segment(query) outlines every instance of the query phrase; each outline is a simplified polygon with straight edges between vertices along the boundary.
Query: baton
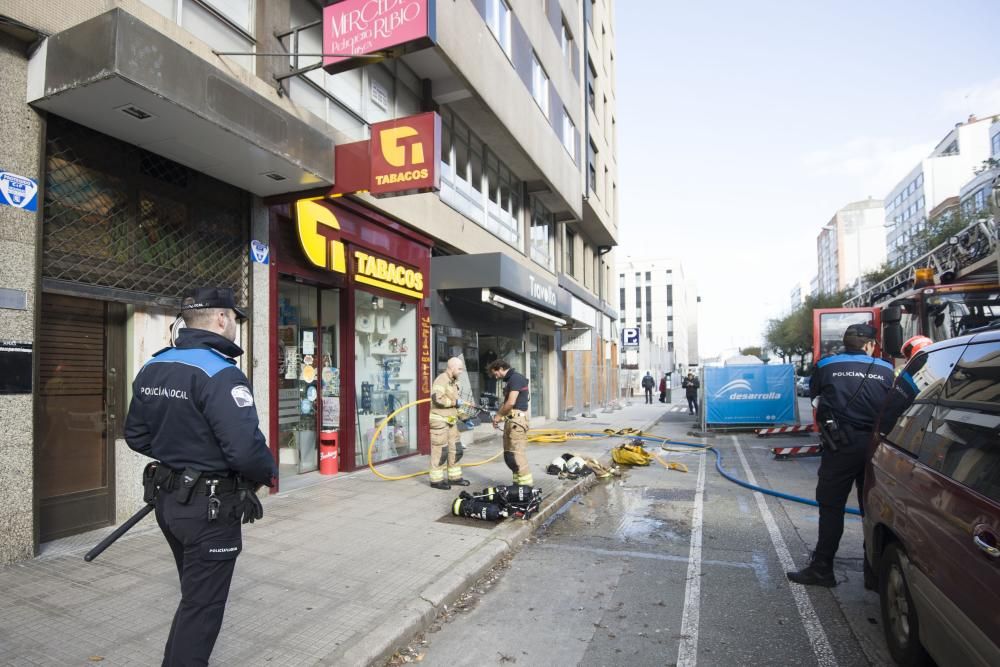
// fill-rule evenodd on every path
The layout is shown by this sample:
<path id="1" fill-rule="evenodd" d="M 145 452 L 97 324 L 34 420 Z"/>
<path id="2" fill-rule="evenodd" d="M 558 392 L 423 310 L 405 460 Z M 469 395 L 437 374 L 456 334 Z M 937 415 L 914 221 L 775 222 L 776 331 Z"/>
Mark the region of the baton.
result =
<path id="1" fill-rule="evenodd" d="M 138 511 L 112 533 L 105 538 L 84 556 L 85 562 L 90 562 L 99 555 L 109 546 L 117 540 L 147 515 L 154 510 L 155 504 L 147 504 Z"/>

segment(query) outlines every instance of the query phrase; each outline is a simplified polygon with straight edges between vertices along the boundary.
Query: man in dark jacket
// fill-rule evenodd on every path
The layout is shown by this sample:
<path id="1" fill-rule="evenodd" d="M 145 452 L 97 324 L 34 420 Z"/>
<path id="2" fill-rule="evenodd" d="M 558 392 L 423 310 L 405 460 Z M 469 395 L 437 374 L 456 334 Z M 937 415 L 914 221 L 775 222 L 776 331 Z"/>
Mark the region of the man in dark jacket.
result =
<path id="1" fill-rule="evenodd" d="M 645 393 L 645 404 L 652 404 L 652 391 L 656 384 L 655 380 L 649 371 L 647 371 L 646 375 L 642 378 L 641 385 Z"/>
<path id="2" fill-rule="evenodd" d="M 693 372 L 689 372 L 685 379 L 682 382 L 682 386 L 685 390 L 685 394 L 688 404 L 689 410 L 689 414 L 693 415 L 698 412 L 698 390 L 701 386 L 699 381 Z"/>
<path id="3" fill-rule="evenodd" d="M 872 437 L 872 428 L 894 381 L 893 365 L 873 356 L 876 332 L 870 325 L 856 324 L 848 327 L 843 338 L 845 349 L 843 353 L 826 357 L 817 362 L 810 381 L 810 397 L 818 400 L 816 416 L 823 444 L 816 491 L 816 500 L 819 506 L 818 539 L 810 564 L 799 572 L 787 572 L 788 579 L 798 584 L 831 587 L 836 585 L 833 569 L 833 562 L 844 529 L 844 511 L 852 486 L 856 486 L 860 506 L 868 447 Z"/>
<path id="4" fill-rule="evenodd" d="M 244 352 L 235 343 L 238 321 L 246 317 L 235 304 L 232 289 L 200 288 L 183 301 L 183 315 L 187 328 L 181 329 L 174 347 L 159 351 L 142 367 L 133 384 L 133 395 L 125 425 L 125 440 L 133 450 L 160 461 L 146 468 L 156 487 L 155 516 L 175 559 L 181 586 L 181 597 L 165 647 L 163 665 L 207 665 L 220 629 L 236 560 L 242 548 L 241 523 L 260 518 L 262 512 L 254 491 L 261 485 L 270 485 L 278 470 L 261 430 L 249 381 L 233 360 Z"/>

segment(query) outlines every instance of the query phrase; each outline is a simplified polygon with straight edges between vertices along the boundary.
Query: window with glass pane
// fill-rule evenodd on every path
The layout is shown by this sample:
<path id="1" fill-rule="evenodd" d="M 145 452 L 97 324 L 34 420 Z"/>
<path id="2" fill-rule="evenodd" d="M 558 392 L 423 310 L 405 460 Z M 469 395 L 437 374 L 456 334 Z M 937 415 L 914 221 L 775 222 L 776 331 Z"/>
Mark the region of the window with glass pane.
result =
<path id="1" fill-rule="evenodd" d="M 588 104 L 592 110 L 596 111 L 596 69 L 592 61 L 588 57 L 587 80 L 587 94 Z"/>
<path id="2" fill-rule="evenodd" d="M 250 7 L 245 12 L 249 14 L 246 18 L 239 6 L 244 3 L 237 2 L 231 3 L 235 6 L 230 9 L 234 12 L 233 17 L 228 16 L 218 7 L 212 7 L 224 15 L 231 21 L 224 20 L 208 9 L 206 4 L 197 0 L 183 0 L 180 24 L 188 31 L 216 50 L 236 52 L 253 52 L 255 48 L 252 26 L 252 0 L 245 0 Z M 250 72 L 254 71 L 254 58 L 250 56 L 227 56 Z M 244 28 L 241 22 L 249 24 L 249 28 Z"/>
<path id="3" fill-rule="evenodd" d="M 549 111 L 549 79 L 536 54 L 532 53 L 532 93 L 535 100 L 546 117 L 548 117 Z"/>
<path id="4" fill-rule="evenodd" d="M 373 462 L 386 460 L 417 452 L 417 440 L 415 411 L 411 409 L 400 413 L 388 421 L 373 443 L 375 431 L 393 412 L 415 399 L 417 368 L 416 360 L 417 324 L 416 308 L 413 304 L 358 291 L 356 299 L 355 326 L 356 364 L 357 444 L 355 461 L 357 466 L 367 465 L 369 447 Z"/>
<path id="5" fill-rule="evenodd" d="M 575 258 L 576 236 L 574 232 L 567 230 L 566 233 L 566 273 L 572 276 L 575 276 Z M 622 301 L 624 301 L 624 289 L 622 292 Z M 622 304 L 621 308 L 624 308 L 624 304 Z"/>
<path id="6" fill-rule="evenodd" d="M 574 160 L 576 159 L 575 142 L 575 126 L 568 113 L 565 107 L 563 107 L 562 142 L 564 146 Z"/>
<path id="7" fill-rule="evenodd" d="M 503 0 L 486 0 L 486 11 L 488 26 L 506 54 L 510 56 L 511 51 L 510 42 L 510 21 L 511 11 L 509 5 Z"/>
<path id="8" fill-rule="evenodd" d="M 597 192 L 597 182 L 596 178 L 597 174 L 596 161 L 596 156 L 597 152 L 596 147 L 592 140 L 588 142 L 588 184 L 590 191 Z"/>
<path id="9" fill-rule="evenodd" d="M 531 256 L 534 261 L 549 269 L 554 271 L 554 243 L 553 233 L 554 223 L 553 216 L 543 204 L 533 197 L 532 204 L 531 235 Z"/>
<path id="10" fill-rule="evenodd" d="M 565 21 L 565 19 L 562 20 L 560 34 L 560 44 L 562 53 L 564 57 L 568 58 L 571 53 L 572 43 L 573 39 Z"/>

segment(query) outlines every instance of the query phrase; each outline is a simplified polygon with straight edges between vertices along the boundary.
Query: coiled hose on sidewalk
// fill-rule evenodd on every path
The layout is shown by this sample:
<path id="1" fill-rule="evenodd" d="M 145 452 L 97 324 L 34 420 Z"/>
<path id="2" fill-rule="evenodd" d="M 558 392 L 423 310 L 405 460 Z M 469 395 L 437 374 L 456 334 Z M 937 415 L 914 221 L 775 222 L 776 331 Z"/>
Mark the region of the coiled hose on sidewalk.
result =
<path id="1" fill-rule="evenodd" d="M 599 439 L 618 436 L 635 437 L 659 442 L 663 448 L 674 445 L 711 451 L 716 457 L 715 467 L 719 474 L 729 481 L 745 488 L 778 498 L 816 507 L 820 505 L 814 500 L 759 486 L 738 478 L 726 471 L 722 465 L 722 453 L 714 447 L 705 444 L 680 441 L 633 429 L 627 429 L 599 431 L 553 429 L 529 430 L 529 442 L 537 444 L 556 444 L 574 440 Z M 375 443 L 380 433 L 393 417 L 410 407 L 431 401 L 427 398 L 405 404 L 386 417 L 374 431 L 367 451 L 368 467 L 374 474 L 384 480 L 393 481 L 411 478 L 427 474 L 429 470 L 395 476 L 384 475 L 375 468 L 372 458 Z M 482 465 L 497 459 L 502 455 L 502 450 L 488 458 L 478 462 L 462 463 L 463 467 L 472 467 Z M 861 516 L 859 508 L 847 507 L 844 513 Z"/>

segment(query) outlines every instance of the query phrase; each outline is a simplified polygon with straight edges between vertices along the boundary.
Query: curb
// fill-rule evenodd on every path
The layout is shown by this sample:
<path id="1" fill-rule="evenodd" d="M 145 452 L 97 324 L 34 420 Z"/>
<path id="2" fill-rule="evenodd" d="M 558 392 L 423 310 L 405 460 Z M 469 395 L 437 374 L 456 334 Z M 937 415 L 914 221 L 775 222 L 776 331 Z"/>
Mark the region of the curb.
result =
<path id="1" fill-rule="evenodd" d="M 471 552 L 457 562 L 450 572 L 432 583 L 419 593 L 418 599 L 410 603 L 369 633 L 355 639 L 350 647 L 325 659 L 322 664 L 382 665 L 395 651 L 431 625 L 443 607 L 453 602 L 506 555 L 516 550 L 537 530 L 574 498 L 599 483 L 597 476 L 589 475 L 575 481 L 549 500 L 539 512 L 528 521 L 519 521 L 515 527 L 501 526 L 504 532 Z M 647 431 L 658 422 L 658 417 L 638 430 Z"/>

